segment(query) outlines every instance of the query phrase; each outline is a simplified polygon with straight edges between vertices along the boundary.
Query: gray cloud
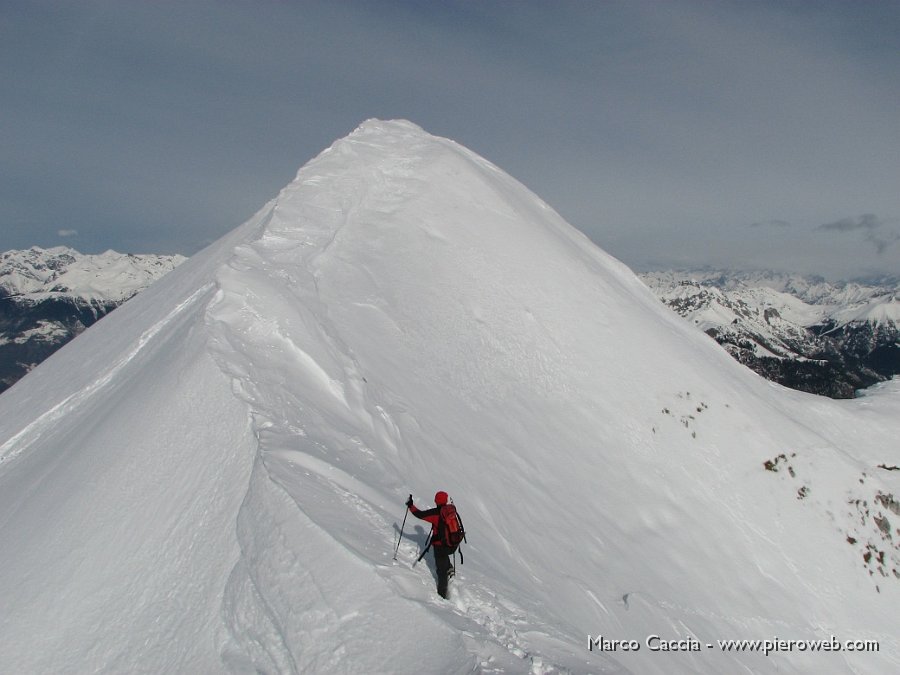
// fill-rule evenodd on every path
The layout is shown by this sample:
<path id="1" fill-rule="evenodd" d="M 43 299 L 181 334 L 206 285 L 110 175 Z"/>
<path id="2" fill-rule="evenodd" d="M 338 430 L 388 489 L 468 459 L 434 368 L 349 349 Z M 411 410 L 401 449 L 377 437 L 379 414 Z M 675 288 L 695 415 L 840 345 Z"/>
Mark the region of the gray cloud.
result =
<path id="1" fill-rule="evenodd" d="M 887 226 L 898 223 L 896 219 L 886 220 L 874 214 L 864 214 L 857 217 L 848 217 L 819 226 L 815 229 L 836 232 L 861 232 L 863 240 L 874 246 L 876 253 L 882 257 L 890 248 L 900 240 L 900 232 L 893 230 L 887 230 Z"/>
<path id="2" fill-rule="evenodd" d="M 829 230 L 834 230 L 844 232 L 858 230 L 873 230 L 882 226 L 883 222 L 879 217 L 873 214 L 864 214 L 857 217 L 849 217 L 833 222 L 821 225 L 816 229 Z"/>
<path id="3" fill-rule="evenodd" d="M 78 234 L 78 230 L 74 229 L 60 229 L 57 233 L 59 237 L 66 238 L 75 236 Z"/>
<path id="4" fill-rule="evenodd" d="M 894 231 L 877 234 L 872 232 L 867 233 L 866 240 L 873 244 L 876 248 L 876 252 L 880 255 L 884 255 L 886 251 L 900 240 L 900 232 Z"/>
<path id="5" fill-rule="evenodd" d="M 791 227 L 791 223 L 784 220 L 774 219 L 765 221 L 752 223 L 747 227 L 756 228 L 787 228 Z"/>

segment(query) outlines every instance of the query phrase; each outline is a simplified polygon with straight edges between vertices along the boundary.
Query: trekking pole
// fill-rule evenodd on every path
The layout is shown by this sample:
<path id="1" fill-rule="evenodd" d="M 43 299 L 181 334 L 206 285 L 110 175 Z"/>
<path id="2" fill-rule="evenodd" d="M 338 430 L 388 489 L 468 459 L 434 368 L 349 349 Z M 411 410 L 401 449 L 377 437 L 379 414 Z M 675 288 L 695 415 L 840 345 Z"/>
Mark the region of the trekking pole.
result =
<path id="1" fill-rule="evenodd" d="M 413 565 L 413 566 L 422 560 L 427 553 L 431 547 L 432 541 L 432 537 L 430 533 L 425 547 Z"/>
<path id="2" fill-rule="evenodd" d="M 400 533 L 394 555 L 393 560 L 397 561 L 397 555 L 402 538 L 404 528 L 406 519 L 409 512 L 409 508 L 406 509 L 401 527 Z M 411 502 L 412 496 L 410 493 L 409 498 Z"/>

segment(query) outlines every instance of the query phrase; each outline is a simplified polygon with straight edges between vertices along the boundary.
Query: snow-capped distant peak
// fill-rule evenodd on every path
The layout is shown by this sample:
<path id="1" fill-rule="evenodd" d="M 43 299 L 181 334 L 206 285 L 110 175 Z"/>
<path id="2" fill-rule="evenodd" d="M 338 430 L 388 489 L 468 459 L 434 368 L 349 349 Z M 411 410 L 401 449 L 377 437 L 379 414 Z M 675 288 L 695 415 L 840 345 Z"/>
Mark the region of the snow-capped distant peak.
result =
<path id="1" fill-rule="evenodd" d="M 718 289 L 732 298 L 747 299 L 752 306 L 772 306 L 796 324 L 809 325 L 833 319 L 838 320 L 838 313 L 856 320 L 866 320 L 866 308 L 884 303 L 886 298 L 896 294 L 898 285 L 888 283 L 830 282 L 821 278 L 768 271 L 674 270 L 644 272 L 640 276 L 659 297 L 686 296 L 695 295 L 702 290 Z M 890 320 L 892 314 L 889 308 L 886 312 L 874 310 L 872 316 Z"/>
<path id="2" fill-rule="evenodd" d="M 12 250 L 0 254 L 0 296 L 27 296 L 33 300 L 62 295 L 93 302 L 122 302 L 170 271 L 185 260 L 184 256 L 144 255 L 123 254 L 110 250 L 100 254 L 83 254 L 70 248 L 61 246 L 44 249 L 36 246 L 26 250 Z"/>
<path id="3" fill-rule="evenodd" d="M 696 271 L 656 271 L 642 274 L 644 281 L 666 305 L 711 336 L 737 359 L 768 379 L 802 390 L 837 397 L 851 397 L 861 388 L 898 373 L 897 346 L 900 306 L 897 301 L 898 287 L 889 280 L 871 284 L 852 282 L 832 284 L 821 279 L 780 273 L 700 270 Z"/>
<path id="4" fill-rule="evenodd" d="M 900 326 L 900 301 L 896 292 L 873 298 L 861 306 L 845 308 L 832 314 L 838 325 L 844 325 L 852 323 L 870 323 L 877 326 L 882 325 L 889 325 Z"/>

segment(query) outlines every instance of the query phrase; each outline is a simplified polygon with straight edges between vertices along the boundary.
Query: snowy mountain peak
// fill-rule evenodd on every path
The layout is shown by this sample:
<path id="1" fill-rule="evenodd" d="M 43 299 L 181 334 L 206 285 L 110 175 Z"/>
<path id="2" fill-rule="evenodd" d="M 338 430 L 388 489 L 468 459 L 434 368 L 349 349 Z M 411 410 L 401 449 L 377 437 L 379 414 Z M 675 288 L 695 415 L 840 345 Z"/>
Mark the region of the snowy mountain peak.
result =
<path id="1" fill-rule="evenodd" d="M 352 138 L 368 134 L 377 134 L 381 136 L 392 136 L 400 139 L 415 136 L 421 138 L 433 137 L 420 126 L 408 120 L 402 119 L 396 119 L 384 120 L 376 118 L 370 118 L 359 125 L 347 138 Z"/>
<path id="2" fill-rule="evenodd" d="M 856 391 L 900 373 L 900 350 L 897 340 L 900 335 L 896 297 L 898 285 L 886 282 L 875 285 L 856 283 L 832 284 L 819 279 L 768 272 L 729 272 L 718 270 L 647 272 L 641 277 L 664 303 L 719 342 L 738 360 L 769 379 L 798 389 L 835 397 L 853 397 Z"/>
<path id="3" fill-rule="evenodd" d="M 36 246 L 26 250 L 12 250 L 0 254 L 0 296 L 27 296 L 36 301 L 57 295 L 65 295 L 89 302 L 121 302 L 166 273 L 185 260 L 183 256 L 141 255 L 123 254 L 110 250 L 97 255 L 84 254 L 67 247 L 54 247 L 45 249 Z"/>
<path id="4" fill-rule="evenodd" d="M 888 386 L 859 401 L 837 403 L 786 391 L 747 372 L 700 332 L 666 309 L 628 269 L 597 248 L 513 178 L 470 151 L 403 122 L 367 122 L 302 168 L 294 181 L 252 219 L 126 304 L 0 397 L 0 514 L 0 598 L 10 618 L 0 636 L 0 661 L 16 672 L 115 670 L 202 672 L 727 672 L 828 670 L 826 661 L 799 651 L 767 655 L 706 647 L 727 638 L 878 639 L 882 651 L 834 657 L 858 672 L 888 672 L 900 666 L 896 605 L 900 595 L 900 555 L 890 523 L 898 487 L 893 472 L 900 421 L 895 390 Z M 403 517 L 409 492 L 425 503 L 438 488 L 449 492 L 464 518 L 470 542 L 446 602 L 437 598 L 428 561 L 412 565 L 428 535 L 425 522 Z M 651 651 L 650 635 L 704 642 L 702 649 L 671 658 Z M 588 651 L 587 635 L 639 641 L 635 652 Z"/>
<path id="5" fill-rule="evenodd" d="M 896 293 L 887 293 L 883 295 L 874 297 L 859 307 L 852 307 L 834 314 L 834 318 L 842 325 L 850 323 L 870 323 L 877 326 L 900 326 L 900 301 Z"/>

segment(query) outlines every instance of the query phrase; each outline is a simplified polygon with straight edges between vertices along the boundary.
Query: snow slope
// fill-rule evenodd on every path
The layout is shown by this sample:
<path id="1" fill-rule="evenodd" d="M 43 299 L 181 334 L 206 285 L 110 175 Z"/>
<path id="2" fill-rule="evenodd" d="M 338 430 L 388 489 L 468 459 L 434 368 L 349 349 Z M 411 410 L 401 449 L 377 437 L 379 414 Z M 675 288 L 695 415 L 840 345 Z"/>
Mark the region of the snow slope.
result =
<path id="1" fill-rule="evenodd" d="M 783 389 L 755 376 L 657 300 L 628 269 L 597 248 L 515 180 L 468 150 L 407 123 L 372 120 L 321 154 L 249 222 L 181 266 L 40 365 L 0 400 L 0 670 L 11 672 L 642 672 L 891 672 L 900 667 L 900 557 L 896 543 L 898 473 L 877 467 L 900 464 L 900 389 L 893 382 L 856 401 L 832 401 Z M 456 498 L 470 538 L 449 603 L 437 598 L 429 566 L 412 564 L 427 535 L 419 522 L 408 519 L 397 562 L 391 561 L 408 492 L 424 504 L 437 488 Z M 705 647 L 719 639 L 827 639 L 879 639 L 878 653 L 740 653 Z M 588 635 L 621 640 L 696 636 L 703 645 L 699 652 L 589 652 Z"/>
<path id="2" fill-rule="evenodd" d="M 161 277 L 186 259 L 182 256 L 132 255 L 110 251 L 97 255 L 86 255 L 67 247 L 42 248 L 34 247 L 27 250 L 0 253 L 0 393 L 15 383 L 37 364 L 85 329 Z"/>

